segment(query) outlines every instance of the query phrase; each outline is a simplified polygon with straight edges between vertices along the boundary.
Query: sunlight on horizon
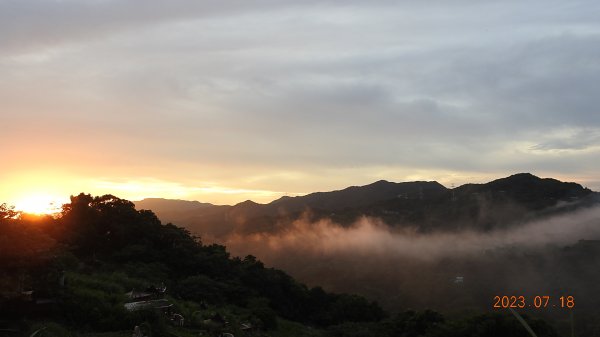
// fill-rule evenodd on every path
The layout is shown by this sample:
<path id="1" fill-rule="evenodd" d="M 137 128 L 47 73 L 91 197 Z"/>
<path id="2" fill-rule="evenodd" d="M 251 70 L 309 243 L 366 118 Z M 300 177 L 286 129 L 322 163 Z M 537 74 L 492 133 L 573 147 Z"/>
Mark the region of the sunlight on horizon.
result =
<path id="1" fill-rule="evenodd" d="M 177 182 L 167 181 L 151 178 L 146 178 L 142 179 L 125 179 L 112 181 L 108 180 L 99 180 L 92 183 L 94 191 L 102 192 L 101 194 L 110 194 L 133 201 L 137 201 L 147 198 L 154 198 L 177 199 L 192 200 L 217 204 L 235 204 L 249 199 L 261 203 L 267 203 L 286 195 L 294 196 L 306 194 L 304 193 L 288 193 L 263 189 L 250 189 L 244 188 L 223 186 L 213 183 L 199 183 L 192 185 L 187 185 Z"/>
<path id="2" fill-rule="evenodd" d="M 14 202 L 15 210 L 30 214 L 42 215 L 45 214 L 52 214 L 60 212 L 61 208 L 63 204 L 69 202 L 63 197 L 59 197 L 54 195 L 44 194 L 31 194 L 29 195 L 25 195 L 19 198 Z"/>

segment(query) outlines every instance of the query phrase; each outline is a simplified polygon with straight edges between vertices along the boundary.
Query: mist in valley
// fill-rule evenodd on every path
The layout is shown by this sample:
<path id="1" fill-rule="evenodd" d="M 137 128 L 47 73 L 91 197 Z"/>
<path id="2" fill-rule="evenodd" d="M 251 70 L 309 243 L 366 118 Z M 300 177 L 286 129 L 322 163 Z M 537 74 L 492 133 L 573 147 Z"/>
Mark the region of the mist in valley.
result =
<path id="1" fill-rule="evenodd" d="M 574 295 L 579 301 L 578 306 L 584 308 L 600 302 L 594 290 L 600 279 L 598 253 L 600 246 L 589 240 L 600 239 L 600 207 L 594 207 L 532 221 L 506 229 L 481 232 L 471 230 L 422 233 L 416 228 L 408 226 L 390 226 L 377 218 L 361 217 L 351 226 L 342 226 L 328 219 L 314 221 L 307 215 L 286 223 L 279 223 L 276 230 L 245 234 L 240 231 L 233 231 L 221 241 L 233 255 L 254 255 L 270 266 L 282 269 L 309 285 L 318 285 L 333 291 L 358 293 L 377 300 L 388 309 L 431 308 L 448 312 L 475 309 L 491 310 L 494 295 L 547 295 L 557 298 L 564 295 Z M 548 310 L 543 314 L 553 314 Z"/>

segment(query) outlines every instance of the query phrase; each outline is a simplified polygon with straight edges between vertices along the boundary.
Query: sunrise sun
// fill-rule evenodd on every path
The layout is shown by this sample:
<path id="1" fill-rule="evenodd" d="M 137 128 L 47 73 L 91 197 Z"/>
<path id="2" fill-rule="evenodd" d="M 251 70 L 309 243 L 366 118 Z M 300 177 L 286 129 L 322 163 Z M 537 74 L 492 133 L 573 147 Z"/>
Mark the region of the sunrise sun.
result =
<path id="1" fill-rule="evenodd" d="M 60 198 L 51 195 L 39 194 L 33 194 L 24 196 L 15 202 L 15 210 L 20 211 L 25 213 L 42 215 L 43 214 L 51 214 L 59 212 L 62 205 Z"/>

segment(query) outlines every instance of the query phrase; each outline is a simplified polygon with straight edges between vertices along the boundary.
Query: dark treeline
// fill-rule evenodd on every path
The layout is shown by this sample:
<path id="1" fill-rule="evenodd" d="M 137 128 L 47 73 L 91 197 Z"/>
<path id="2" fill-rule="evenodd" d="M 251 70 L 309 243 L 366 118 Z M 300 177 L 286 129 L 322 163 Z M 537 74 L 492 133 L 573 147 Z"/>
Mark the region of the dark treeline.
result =
<path id="1" fill-rule="evenodd" d="M 310 288 L 298 282 L 282 271 L 266 267 L 252 255 L 242 258 L 230 256 L 223 245 L 206 245 L 186 230 L 170 224 L 163 225 L 151 211 L 136 210 L 132 202 L 109 195 L 98 197 L 81 194 L 72 198 L 57 217 L 39 217 L 20 214 L 5 205 L 0 206 L 0 285 L 0 329 L 3 333 L 28 334 L 43 325 L 46 335 L 69 335 L 68 331 L 130 331 L 134 325 L 146 324 L 154 329 L 156 335 L 178 335 L 165 327 L 164 318 L 155 312 L 128 312 L 123 306 L 126 292 L 164 283 L 177 311 L 187 316 L 186 327 L 193 330 L 196 326 L 195 315 L 201 318 L 216 313 L 227 316 L 230 321 L 249 321 L 262 330 L 271 330 L 275 335 L 352 336 L 493 336 L 501 335 L 527 336 L 527 332 L 512 316 L 504 314 L 476 314 L 448 319 L 433 311 L 416 312 L 410 311 L 395 315 L 388 314 L 376 303 L 355 295 L 329 293 L 318 287 Z M 529 318 L 528 322 L 545 336 L 556 336 L 554 330 L 542 321 Z M 279 321 L 301 323 L 300 331 L 291 332 L 279 329 Z"/>

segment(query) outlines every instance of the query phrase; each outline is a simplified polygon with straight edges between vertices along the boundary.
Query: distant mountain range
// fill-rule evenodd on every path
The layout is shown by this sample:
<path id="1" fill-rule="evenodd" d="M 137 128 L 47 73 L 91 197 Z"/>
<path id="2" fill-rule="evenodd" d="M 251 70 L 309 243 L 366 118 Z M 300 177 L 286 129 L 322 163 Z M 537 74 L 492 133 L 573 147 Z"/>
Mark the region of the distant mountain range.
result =
<path id="1" fill-rule="evenodd" d="M 217 239 L 234 232 L 245 234 L 259 232 L 270 232 L 285 228 L 285 224 L 302 217 L 309 221 L 327 218 L 344 226 L 352 223 L 362 216 L 378 217 L 391 226 L 409 226 L 424 232 L 440 230 L 445 231 L 463 229 L 488 230 L 512 226 L 533 218 L 564 212 L 598 203 L 600 199 L 599 194 L 578 184 L 549 178 L 540 178 L 528 173 L 521 173 L 482 184 L 467 184 L 451 189 L 447 188 L 435 181 L 422 181 L 395 183 L 382 180 L 363 186 L 353 186 L 338 191 L 312 193 L 304 196 L 283 197 L 267 204 L 259 204 L 249 200 L 235 205 L 215 205 L 193 201 L 152 198 L 135 202 L 136 208 L 153 210 L 163 222 L 169 222 L 185 227 L 193 233 L 206 237 Z"/>
<path id="2" fill-rule="evenodd" d="M 556 299 L 567 294 L 577 299 L 579 317 L 588 317 L 586 322 L 598 322 L 600 267 L 600 194 L 575 183 L 539 177 L 526 173 L 520 173 L 482 184 L 467 184 L 454 188 L 447 188 L 435 181 L 420 181 L 399 183 L 379 181 L 363 186 L 353 186 L 337 191 L 312 193 L 304 196 L 282 198 L 266 204 L 247 201 L 231 206 L 220 206 L 180 200 L 149 199 L 136 202 L 136 208 L 153 210 L 163 222 L 172 222 L 200 236 L 203 242 L 224 244 L 232 256 L 254 255 L 268 266 L 281 269 L 310 285 L 318 285 L 329 291 L 358 293 L 395 311 L 410 308 L 425 308 L 456 313 L 462 310 L 491 310 L 491 299 L 500 294 L 522 294 L 529 299 L 542 293 Z M 558 307 L 546 309 L 524 308 L 523 312 L 534 317 L 541 317 L 558 322 L 564 319 L 566 310 Z M 379 221 L 356 221 L 365 216 Z"/>

